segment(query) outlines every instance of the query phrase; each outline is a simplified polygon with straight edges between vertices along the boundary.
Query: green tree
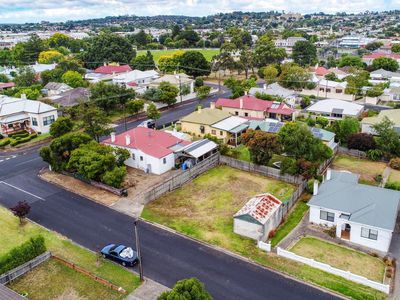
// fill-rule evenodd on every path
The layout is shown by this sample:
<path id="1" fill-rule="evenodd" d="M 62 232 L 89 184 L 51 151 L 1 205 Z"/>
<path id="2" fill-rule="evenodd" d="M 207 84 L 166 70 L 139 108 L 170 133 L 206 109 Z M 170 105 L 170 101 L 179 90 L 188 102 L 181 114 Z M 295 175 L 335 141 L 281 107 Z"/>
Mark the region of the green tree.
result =
<path id="1" fill-rule="evenodd" d="M 287 56 L 286 53 L 285 49 L 281 48 L 276 48 L 274 42 L 270 40 L 264 40 L 260 38 L 260 39 L 257 43 L 254 52 L 254 60 L 255 66 L 260 67 L 262 67 L 270 64 L 279 63 Z"/>
<path id="2" fill-rule="evenodd" d="M 4 74 L 0 74 L 0 82 L 3 83 L 8 83 L 9 81 L 9 80 L 8 76 Z"/>
<path id="3" fill-rule="evenodd" d="M 210 74 L 211 70 L 211 66 L 202 53 L 198 51 L 186 51 L 183 55 L 179 57 L 179 68 L 183 70 L 187 75 L 195 77 L 202 76 L 207 76 Z"/>
<path id="4" fill-rule="evenodd" d="M 151 103 L 147 108 L 147 117 L 150 119 L 156 120 L 160 118 L 161 117 L 161 113 L 160 112 L 155 105 L 156 104 Z"/>
<path id="5" fill-rule="evenodd" d="M 48 39 L 48 43 L 51 48 L 55 48 L 62 47 L 69 48 L 72 40 L 70 37 L 62 33 L 56 32 Z"/>
<path id="6" fill-rule="evenodd" d="M 380 57 L 375 59 L 374 59 L 372 63 L 372 66 L 374 70 L 381 69 L 394 72 L 398 70 L 399 69 L 399 65 L 397 61 L 394 59 L 386 57 Z"/>
<path id="7" fill-rule="evenodd" d="M 21 68 L 18 74 L 15 78 L 14 81 L 17 87 L 28 87 L 32 85 L 36 82 L 36 76 L 32 68 L 28 67 Z"/>
<path id="8" fill-rule="evenodd" d="M 90 87 L 91 95 L 90 100 L 107 113 L 109 113 L 113 110 L 122 106 L 126 104 L 128 100 L 135 98 L 135 91 L 132 89 L 128 89 L 124 86 L 121 86 L 113 84 L 108 84 L 104 82 L 100 82 L 95 84 Z"/>
<path id="9" fill-rule="evenodd" d="M 267 84 L 271 84 L 275 82 L 276 82 L 279 72 L 277 69 L 274 65 L 269 65 L 265 67 L 263 71 L 265 82 L 266 80 Z"/>
<path id="10" fill-rule="evenodd" d="M 16 44 L 12 51 L 13 53 L 13 59 L 18 65 L 22 65 L 33 64 L 38 61 L 39 53 L 48 49 L 48 47 L 44 41 L 36 34 L 32 34 L 27 42 L 20 42 Z"/>
<path id="11" fill-rule="evenodd" d="M 396 44 L 393 44 L 391 48 L 391 51 L 394 53 L 400 53 L 400 43 Z"/>
<path id="12" fill-rule="evenodd" d="M 174 85 L 168 82 L 162 82 L 159 84 L 158 91 L 158 95 L 159 101 L 168 105 L 169 106 L 175 103 L 176 102 L 176 98 L 180 92 L 178 88 Z"/>
<path id="13" fill-rule="evenodd" d="M 294 62 L 302 66 L 306 66 L 315 65 L 317 62 L 317 50 L 314 44 L 309 41 L 297 41 L 294 46 L 292 50 L 292 56 L 294 60 Z"/>
<path id="14" fill-rule="evenodd" d="M 340 58 L 338 63 L 338 67 L 343 67 L 348 66 L 352 67 L 363 68 L 364 66 L 364 64 L 361 58 L 357 56 L 349 55 L 345 55 Z"/>
<path id="15" fill-rule="evenodd" d="M 224 86 L 231 90 L 232 94 L 232 98 L 236 98 L 244 95 L 245 93 L 249 91 L 251 87 L 255 87 L 257 82 L 253 79 L 238 80 L 232 77 L 231 77 L 224 81 Z"/>
<path id="16" fill-rule="evenodd" d="M 204 286 L 198 279 L 194 278 L 189 278 L 191 279 L 186 279 L 178 281 L 170 291 L 166 291 L 161 294 L 158 298 L 158 300 L 212 300 L 211 296 L 206 290 Z"/>
<path id="17" fill-rule="evenodd" d="M 379 123 L 372 126 L 372 127 L 377 135 L 378 136 L 376 140 L 378 148 L 383 151 L 386 156 L 400 156 L 400 136 L 393 127 L 394 123 L 390 119 L 385 116 L 383 120 Z"/>
<path id="18" fill-rule="evenodd" d="M 100 34 L 92 38 L 90 42 L 89 46 L 86 52 L 82 56 L 86 66 L 90 68 L 94 68 L 104 64 L 104 62 L 109 62 L 130 63 L 132 59 L 136 54 L 129 41 L 125 38 L 112 33 L 100 33 Z"/>
<path id="19" fill-rule="evenodd" d="M 211 87 L 210 86 L 202 85 L 204 86 L 197 87 L 196 90 L 196 96 L 199 100 L 199 102 L 200 102 L 209 96 L 211 89 Z"/>
<path id="20" fill-rule="evenodd" d="M 111 122 L 106 113 L 101 109 L 97 107 L 91 103 L 87 104 L 84 103 L 80 105 L 79 112 L 79 118 L 82 124 L 82 127 L 87 134 L 97 141 L 99 141 L 101 136 L 108 135 L 111 131 L 109 124 Z"/>
<path id="21" fill-rule="evenodd" d="M 50 125 L 50 135 L 55 138 L 59 137 L 67 133 L 71 132 L 72 129 L 74 124 L 73 125 L 73 121 L 68 117 L 58 117 L 56 121 Z"/>
<path id="22" fill-rule="evenodd" d="M 81 87 L 85 86 L 86 84 L 81 74 L 76 71 L 68 71 L 64 73 L 61 78 L 62 82 L 74 88 Z"/>
<path id="23" fill-rule="evenodd" d="M 241 139 L 242 143 L 248 147 L 250 153 L 250 157 L 253 162 L 260 165 L 267 165 L 274 154 L 279 154 L 281 151 L 281 146 L 278 140 L 278 135 L 269 133 L 259 130 L 255 130 L 249 129 L 245 133 L 241 135 Z"/>
<path id="24" fill-rule="evenodd" d="M 378 49 L 385 44 L 381 43 L 383 42 L 376 41 L 375 42 L 371 42 L 366 45 L 365 48 L 366 49 L 370 51 L 374 51 Z"/>
<path id="25" fill-rule="evenodd" d="M 23 94 L 25 95 L 27 99 L 33 100 L 37 100 L 41 95 L 41 91 L 35 88 L 21 88 L 23 89 L 19 89 L 14 95 L 14 97 L 20 98 Z"/>
<path id="26" fill-rule="evenodd" d="M 331 157 L 333 154 L 332 150 L 327 146 L 319 139 L 313 136 L 308 127 L 303 123 L 292 122 L 288 122 L 282 127 L 278 133 L 280 143 L 282 144 L 283 150 L 286 154 L 295 158 L 296 159 L 304 159 L 311 162 L 318 162 L 323 161 Z"/>
<path id="27" fill-rule="evenodd" d="M 281 66 L 281 73 L 279 77 L 279 84 L 287 88 L 294 89 L 301 89 L 305 88 L 310 81 L 311 77 L 311 76 L 307 70 L 295 64 L 290 63 L 286 63 L 282 65 Z"/>
<path id="28" fill-rule="evenodd" d="M 348 117 L 345 118 L 334 122 L 331 126 L 331 130 L 336 134 L 336 138 L 340 143 L 345 144 L 346 144 L 349 137 L 351 135 L 360 131 L 360 123 L 357 119 Z"/>
<path id="29" fill-rule="evenodd" d="M 176 38 L 177 41 L 181 40 L 185 40 L 188 42 L 189 46 L 194 46 L 200 39 L 199 35 L 193 29 L 189 28 L 186 29 L 181 31 Z"/>
<path id="30" fill-rule="evenodd" d="M 141 55 L 134 58 L 133 58 L 131 63 L 133 68 L 136 69 L 143 71 L 148 70 L 152 70 L 156 68 L 153 56 L 149 50 L 148 52 L 147 50 L 146 55 Z"/>
<path id="31" fill-rule="evenodd" d="M 43 160 L 51 165 L 54 170 L 58 171 L 62 170 L 66 170 L 67 165 L 72 151 L 78 147 L 83 144 L 89 143 L 93 139 L 88 135 L 81 132 L 70 132 L 52 140 L 49 146 L 42 147 L 39 153 Z"/>

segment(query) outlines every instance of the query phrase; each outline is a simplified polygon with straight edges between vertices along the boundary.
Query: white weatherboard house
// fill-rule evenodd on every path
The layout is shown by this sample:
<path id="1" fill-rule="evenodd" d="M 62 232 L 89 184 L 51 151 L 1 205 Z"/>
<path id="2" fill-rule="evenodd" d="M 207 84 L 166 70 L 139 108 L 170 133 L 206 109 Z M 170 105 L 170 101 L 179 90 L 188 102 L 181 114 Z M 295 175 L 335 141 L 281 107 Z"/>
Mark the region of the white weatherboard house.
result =
<path id="1" fill-rule="evenodd" d="M 280 224 L 282 210 L 280 209 L 282 202 L 271 194 L 267 193 L 257 195 L 248 201 L 234 216 L 234 233 L 260 241 L 267 239 L 270 231 L 275 229 Z"/>
<path id="2" fill-rule="evenodd" d="M 354 103 L 348 101 L 333 99 L 322 100 L 318 101 L 307 108 L 306 111 L 308 113 L 313 113 L 313 116 L 322 116 L 328 118 L 328 120 L 333 121 L 339 120 L 347 117 L 351 117 L 358 118 L 364 110 L 364 106 Z"/>
<path id="3" fill-rule="evenodd" d="M 39 101 L 29 100 L 25 98 L 16 98 L 0 95 L 0 134 L 6 135 L 20 131 L 25 130 L 32 132 L 48 133 L 51 125 L 58 117 L 57 109 L 49 105 Z"/>
<path id="4" fill-rule="evenodd" d="M 358 175 L 345 171 L 334 171 L 328 170 L 325 182 L 323 182 L 319 188 L 317 184 L 314 185 L 314 195 L 308 203 L 310 207 L 310 214 L 309 221 L 316 224 L 323 225 L 331 227 L 336 225 L 336 236 L 344 240 L 376 250 L 386 253 L 390 247 L 392 236 L 396 223 L 399 206 L 400 196 L 400 192 L 396 191 L 358 183 Z"/>

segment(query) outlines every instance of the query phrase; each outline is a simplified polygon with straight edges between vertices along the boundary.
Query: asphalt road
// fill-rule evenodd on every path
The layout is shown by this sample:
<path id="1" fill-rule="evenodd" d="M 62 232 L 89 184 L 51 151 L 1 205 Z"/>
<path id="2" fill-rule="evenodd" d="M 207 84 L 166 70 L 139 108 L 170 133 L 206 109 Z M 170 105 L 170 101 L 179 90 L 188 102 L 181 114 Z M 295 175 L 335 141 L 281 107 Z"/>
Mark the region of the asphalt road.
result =
<path id="1" fill-rule="evenodd" d="M 141 222 L 139 228 L 145 276 L 170 287 L 178 280 L 190 277 L 197 277 L 202 281 L 215 299 L 247 299 L 251 300 L 266 299 L 337 299 L 339 298 L 315 288 L 290 279 L 271 271 L 244 261 L 146 223 Z M 15 154 L 0 153 L 0 204 L 6 207 L 11 207 L 21 200 L 27 200 L 31 205 L 30 219 L 50 229 L 55 230 L 87 248 L 97 251 L 109 243 L 121 243 L 134 246 L 133 219 L 126 215 L 40 180 L 37 176 L 38 171 L 46 165 L 37 154 L 37 149 L 32 149 L 28 151 Z M 194 110 L 196 103 L 191 103 L 165 112 L 159 123 L 174 121 L 178 118 Z M 129 128 L 135 126 L 138 122 L 128 124 Z M 117 130 L 122 130 L 124 126 L 119 126 Z M 203 104 L 212 100 L 208 99 Z"/>

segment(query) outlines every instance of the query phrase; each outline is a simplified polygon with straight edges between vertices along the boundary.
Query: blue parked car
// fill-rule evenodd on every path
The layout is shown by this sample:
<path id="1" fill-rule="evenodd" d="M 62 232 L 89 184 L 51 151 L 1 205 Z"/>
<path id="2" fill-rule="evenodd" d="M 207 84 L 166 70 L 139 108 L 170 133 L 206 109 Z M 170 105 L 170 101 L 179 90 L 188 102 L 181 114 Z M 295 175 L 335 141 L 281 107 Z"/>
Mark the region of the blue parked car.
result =
<path id="1" fill-rule="evenodd" d="M 107 258 L 122 264 L 124 266 L 134 266 L 134 264 L 138 262 L 138 259 L 137 252 L 132 249 L 132 248 L 121 245 L 112 244 L 105 246 L 101 251 L 102 257 Z"/>

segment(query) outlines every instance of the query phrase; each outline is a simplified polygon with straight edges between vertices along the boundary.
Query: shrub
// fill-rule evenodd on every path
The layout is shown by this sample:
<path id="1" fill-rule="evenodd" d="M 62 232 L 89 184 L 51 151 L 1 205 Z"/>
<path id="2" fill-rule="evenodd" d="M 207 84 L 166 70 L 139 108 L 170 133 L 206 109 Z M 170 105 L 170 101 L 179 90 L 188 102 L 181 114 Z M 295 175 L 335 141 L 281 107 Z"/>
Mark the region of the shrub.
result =
<path id="1" fill-rule="evenodd" d="M 270 239 L 274 237 L 276 235 L 276 231 L 275 230 L 271 230 L 268 235 L 269 240 Z"/>
<path id="2" fill-rule="evenodd" d="M 395 190 L 400 191 L 400 182 L 388 182 L 385 184 L 385 188 Z"/>
<path id="3" fill-rule="evenodd" d="M 329 120 L 327 118 L 323 117 L 317 117 L 316 119 L 316 123 L 320 125 L 323 129 L 324 128 L 329 124 Z"/>
<path id="4" fill-rule="evenodd" d="M 383 153 L 381 150 L 377 149 L 372 149 L 367 151 L 367 158 L 371 159 L 372 160 L 376 161 L 380 159 L 382 157 Z"/>
<path id="5" fill-rule="evenodd" d="M 376 147 L 376 143 L 374 138 L 371 134 L 363 133 L 353 133 L 348 137 L 347 144 L 349 149 L 356 149 L 362 151 L 367 151 L 371 149 L 375 149 Z"/>
<path id="6" fill-rule="evenodd" d="M 389 163 L 389 165 L 392 169 L 399 170 L 400 170 L 400 157 L 395 157 L 397 158 L 392 158 Z"/>
<path id="7" fill-rule="evenodd" d="M 46 251 L 45 241 L 42 236 L 37 236 L 24 243 L 19 246 L 14 248 L 4 255 L 0 257 L 0 275 L 27 262 L 38 256 Z"/>
<path id="8" fill-rule="evenodd" d="M 297 166 L 297 164 L 296 160 L 292 158 L 286 157 L 281 162 L 280 170 L 281 174 L 287 174 L 294 175 L 298 174 L 299 170 Z"/>
<path id="9" fill-rule="evenodd" d="M 9 144 L 10 144 L 11 140 L 8 138 L 4 138 L 6 139 L 2 139 L 0 142 L 0 147 L 4 147 Z"/>
<path id="10" fill-rule="evenodd" d="M 116 188 L 120 188 L 122 184 L 127 171 L 125 166 L 119 166 L 121 167 L 116 167 L 110 171 L 105 172 L 102 178 L 102 182 L 106 184 Z"/>
<path id="11" fill-rule="evenodd" d="M 327 229 L 323 231 L 328 234 L 330 237 L 335 238 L 336 236 L 336 226 L 332 226 L 334 227 L 330 227 Z"/>
<path id="12" fill-rule="evenodd" d="M 317 179 L 311 178 L 313 179 L 309 179 L 307 182 L 307 184 L 306 188 L 305 188 L 308 193 L 313 194 L 314 185 L 314 181 Z"/>
<path id="13" fill-rule="evenodd" d="M 24 219 L 29 213 L 31 208 L 29 204 L 25 201 L 19 201 L 17 205 L 9 209 L 13 212 L 13 214 L 16 216 L 20 219 L 20 223 L 22 223 Z"/>
<path id="14" fill-rule="evenodd" d="M 377 183 L 381 183 L 383 178 L 381 174 L 379 174 L 375 176 L 374 179 Z"/>

